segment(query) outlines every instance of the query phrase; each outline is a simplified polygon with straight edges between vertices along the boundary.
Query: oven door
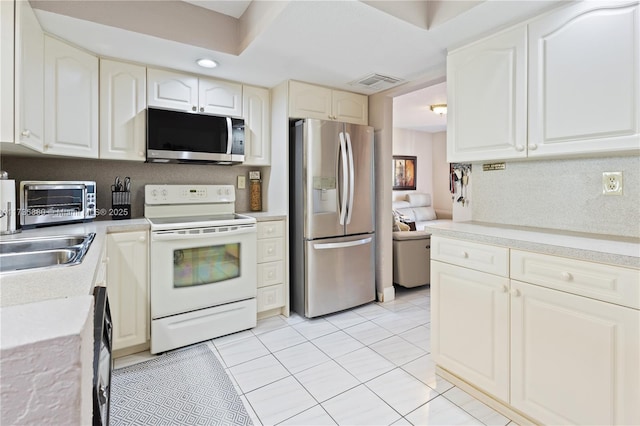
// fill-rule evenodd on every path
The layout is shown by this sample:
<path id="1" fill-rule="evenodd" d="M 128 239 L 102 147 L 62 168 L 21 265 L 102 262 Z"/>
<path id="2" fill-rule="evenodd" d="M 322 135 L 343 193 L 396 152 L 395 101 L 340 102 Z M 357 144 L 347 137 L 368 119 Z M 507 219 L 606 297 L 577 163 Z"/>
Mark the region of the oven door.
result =
<path id="1" fill-rule="evenodd" d="M 245 225 L 182 230 L 152 231 L 150 248 L 151 308 L 152 319 L 155 319 L 255 297 L 257 292 L 256 225 Z"/>

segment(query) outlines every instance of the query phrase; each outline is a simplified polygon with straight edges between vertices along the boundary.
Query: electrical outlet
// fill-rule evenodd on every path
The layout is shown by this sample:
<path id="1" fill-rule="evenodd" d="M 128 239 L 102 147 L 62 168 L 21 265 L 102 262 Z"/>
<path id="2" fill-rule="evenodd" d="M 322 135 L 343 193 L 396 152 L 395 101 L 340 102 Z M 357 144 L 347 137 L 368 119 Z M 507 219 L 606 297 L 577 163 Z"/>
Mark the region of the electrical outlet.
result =
<path id="1" fill-rule="evenodd" d="M 246 185 L 246 183 L 245 176 L 241 175 L 240 175 L 238 176 L 237 177 L 237 185 L 238 189 L 245 189 Z"/>
<path id="2" fill-rule="evenodd" d="M 603 172 L 602 179 L 603 195 L 622 195 L 623 183 L 622 172 Z"/>

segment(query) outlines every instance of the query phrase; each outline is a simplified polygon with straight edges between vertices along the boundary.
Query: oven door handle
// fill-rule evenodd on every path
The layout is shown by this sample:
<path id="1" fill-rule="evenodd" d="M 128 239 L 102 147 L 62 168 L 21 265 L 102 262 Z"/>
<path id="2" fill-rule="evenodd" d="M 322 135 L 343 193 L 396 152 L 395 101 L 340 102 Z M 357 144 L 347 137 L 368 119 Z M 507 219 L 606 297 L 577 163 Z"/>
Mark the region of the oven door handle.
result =
<path id="1" fill-rule="evenodd" d="M 152 241 L 159 241 L 184 240 L 208 238 L 214 238 L 218 236 L 237 235 L 239 234 L 256 233 L 256 227 L 252 226 L 250 227 L 245 227 L 219 232 L 197 233 L 191 234 L 187 233 L 165 232 L 152 232 L 151 237 Z"/>

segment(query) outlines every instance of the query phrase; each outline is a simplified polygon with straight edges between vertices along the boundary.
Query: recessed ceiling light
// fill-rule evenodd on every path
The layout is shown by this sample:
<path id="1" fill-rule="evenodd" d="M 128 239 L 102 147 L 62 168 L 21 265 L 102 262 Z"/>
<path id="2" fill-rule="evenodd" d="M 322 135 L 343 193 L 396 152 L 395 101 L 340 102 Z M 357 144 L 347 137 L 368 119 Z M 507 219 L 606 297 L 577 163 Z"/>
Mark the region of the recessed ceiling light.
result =
<path id="1" fill-rule="evenodd" d="M 195 62 L 200 66 L 206 68 L 214 68 L 218 66 L 218 63 L 211 59 L 205 58 L 201 58 L 203 59 L 199 59 Z"/>

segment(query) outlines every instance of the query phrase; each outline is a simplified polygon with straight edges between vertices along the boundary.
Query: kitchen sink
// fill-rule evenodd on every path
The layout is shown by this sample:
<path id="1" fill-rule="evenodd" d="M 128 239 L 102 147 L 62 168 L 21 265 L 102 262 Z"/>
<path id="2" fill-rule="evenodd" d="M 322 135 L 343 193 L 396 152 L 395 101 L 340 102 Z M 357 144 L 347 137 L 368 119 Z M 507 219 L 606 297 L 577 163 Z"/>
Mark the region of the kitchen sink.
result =
<path id="1" fill-rule="evenodd" d="M 81 263 L 91 243 L 95 237 L 95 233 L 89 234 L 17 239 L 0 242 L 0 272 L 24 271 L 39 268 L 46 268 L 75 265 Z"/>
<path id="2" fill-rule="evenodd" d="M 83 244 L 89 237 L 92 241 L 94 234 L 88 234 L 84 235 L 69 235 L 46 237 L 28 238 L 16 239 L 4 241 L 0 241 L 0 254 L 30 252 L 44 250 L 50 250 L 66 248 Z"/>

